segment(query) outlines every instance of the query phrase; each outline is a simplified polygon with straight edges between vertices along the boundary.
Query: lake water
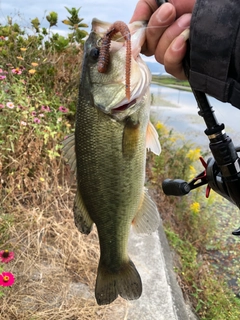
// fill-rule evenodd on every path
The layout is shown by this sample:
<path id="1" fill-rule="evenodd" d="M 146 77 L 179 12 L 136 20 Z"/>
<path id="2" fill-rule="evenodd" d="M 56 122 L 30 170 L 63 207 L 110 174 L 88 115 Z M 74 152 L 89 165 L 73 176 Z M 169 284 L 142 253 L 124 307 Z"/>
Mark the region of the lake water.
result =
<path id="1" fill-rule="evenodd" d="M 151 85 L 152 101 L 152 110 L 151 115 L 155 121 L 159 121 L 163 123 L 169 128 L 174 129 L 175 132 L 181 133 L 186 136 L 182 141 L 188 140 L 193 142 L 203 150 L 209 150 L 209 141 L 204 132 L 206 128 L 205 122 L 198 114 L 198 107 L 192 92 L 189 92 L 153 84 Z M 235 229 L 240 226 L 240 217 L 238 208 L 223 198 L 219 202 L 215 202 L 212 211 L 213 216 L 216 217 L 217 223 L 216 229 L 221 231 L 216 233 L 213 242 L 221 241 L 221 249 L 217 250 L 208 250 L 209 260 L 216 270 L 217 273 L 224 277 L 225 280 L 234 293 L 239 295 L 240 290 L 239 281 L 240 276 L 239 269 L 240 260 L 237 248 L 235 252 L 240 238 L 232 236 L 231 232 Z M 229 104 L 225 104 L 209 96 L 209 101 L 215 111 L 216 117 L 219 123 L 224 123 L 226 132 L 232 139 L 235 146 L 240 146 L 240 110 Z M 228 246 L 236 242 L 236 247 L 230 247 Z M 204 210 L 200 213 L 204 214 Z M 202 168 L 199 162 L 199 166 Z"/>
<path id="2" fill-rule="evenodd" d="M 209 141 L 207 137 L 204 133 L 206 126 L 203 118 L 198 115 L 198 107 L 196 101 L 192 92 L 185 91 L 166 87 L 154 84 L 151 85 L 152 103 L 152 110 L 151 114 L 155 121 L 160 121 L 165 124 L 168 128 L 172 128 L 176 131 L 185 135 L 187 139 L 194 142 L 201 147 L 207 148 Z M 232 139 L 235 145 L 240 145 L 240 140 L 239 136 L 240 130 L 240 110 L 227 103 L 223 103 L 209 96 L 209 101 L 215 112 L 215 115 L 219 123 L 224 123 L 226 132 Z"/>

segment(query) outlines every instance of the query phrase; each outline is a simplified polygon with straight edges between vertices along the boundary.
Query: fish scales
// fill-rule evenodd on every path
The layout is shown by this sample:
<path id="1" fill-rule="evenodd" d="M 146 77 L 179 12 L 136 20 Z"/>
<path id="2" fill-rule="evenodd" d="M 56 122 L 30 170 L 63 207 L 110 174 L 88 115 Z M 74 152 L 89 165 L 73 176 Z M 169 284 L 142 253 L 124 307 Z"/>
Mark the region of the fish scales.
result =
<path id="1" fill-rule="evenodd" d="M 106 23 L 105 30 L 103 27 L 105 23 L 95 19 L 93 23 L 93 29 L 85 45 L 79 92 L 79 99 L 76 116 L 75 135 L 65 140 L 63 151 L 68 157 L 69 164 L 76 163 L 76 168 L 70 167 L 77 173 L 77 193 L 74 204 L 74 212 L 75 224 L 81 232 L 88 234 L 95 222 L 98 231 L 100 246 L 100 258 L 95 290 L 95 294 L 98 304 L 107 304 L 116 299 L 118 295 L 130 300 L 139 298 L 142 291 L 141 279 L 127 252 L 128 241 L 131 225 L 134 225 L 137 232 L 152 232 L 158 227 L 159 215 L 155 205 L 148 195 L 144 187 L 146 154 L 146 147 L 155 149 L 155 153 L 160 153 L 159 143 L 153 127 L 149 125 L 150 103 L 149 83 L 150 79 L 149 72 L 146 66 L 138 56 L 138 53 L 133 56 L 131 67 L 131 102 L 125 96 L 124 62 L 126 58 L 124 42 L 111 41 L 110 64 L 105 75 L 97 72 L 97 52 L 103 32 L 98 29 L 99 24 L 106 32 L 110 25 Z M 151 139 L 147 139 L 147 131 L 154 135 Z M 137 30 L 144 27 L 140 22 L 135 28 Z M 150 146 L 146 146 L 146 141 L 153 141 Z M 73 148 L 73 139 L 75 139 L 75 148 Z"/>
<path id="2" fill-rule="evenodd" d="M 117 251 L 121 255 L 126 255 L 126 248 L 130 226 L 140 204 L 142 193 L 142 189 L 138 187 L 144 184 L 144 175 L 138 174 L 145 171 L 145 157 L 146 149 L 142 142 L 144 138 L 148 120 L 148 115 L 145 109 L 139 111 L 139 120 L 142 124 L 139 141 L 134 154 L 123 155 L 123 146 L 122 144 L 125 121 L 119 122 L 114 121 L 106 115 L 99 112 L 96 108 L 86 105 L 87 110 L 85 111 L 81 101 L 80 102 L 77 114 L 76 137 L 76 147 L 77 163 L 81 164 L 78 168 L 77 178 L 79 190 L 83 198 L 91 219 L 96 223 L 98 230 L 100 240 L 101 250 L 104 254 L 117 259 Z M 112 234 L 119 235 L 122 237 L 115 237 L 119 240 L 114 247 L 109 247 L 116 253 L 113 255 L 108 252 L 109 248 L 108 244 L 111 240 Z M 122 247 L 122 239 L 124 239 L 124 250 L 117 250 L 118 247 Z M 106 242 L 107 248 L 103 247 Z"/>

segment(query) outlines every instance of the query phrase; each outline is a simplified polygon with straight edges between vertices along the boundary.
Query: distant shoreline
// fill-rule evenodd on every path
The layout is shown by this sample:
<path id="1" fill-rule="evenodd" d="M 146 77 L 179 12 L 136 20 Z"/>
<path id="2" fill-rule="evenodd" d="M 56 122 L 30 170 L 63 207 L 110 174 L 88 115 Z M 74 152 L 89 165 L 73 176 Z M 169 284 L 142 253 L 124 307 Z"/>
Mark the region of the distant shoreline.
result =
<path id="1" fill-rule="evenodd" d="M 179 80 L 175 78 L 170 76 L 154 75 L 152 77 L 152 83 L 155 84 L 168 87 L 175 89 L 184 90 L 182 91 L 187 91 L 191 92 L 192 91 L 188 81 L 186 80 Z"/>

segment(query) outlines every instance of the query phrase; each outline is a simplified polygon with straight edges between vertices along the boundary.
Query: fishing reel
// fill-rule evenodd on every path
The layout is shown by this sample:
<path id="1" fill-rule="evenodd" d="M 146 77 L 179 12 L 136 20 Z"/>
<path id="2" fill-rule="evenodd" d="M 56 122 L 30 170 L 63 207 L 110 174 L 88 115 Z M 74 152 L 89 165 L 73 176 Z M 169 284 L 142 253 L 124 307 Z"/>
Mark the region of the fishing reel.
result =
<path id="1" fill-rule="evenodd" d="M 240 146 L 235 147 L 230 137 L 226 135 L 223 124 L 216 126 L 215 133 L 208 129 L 204 131 L 208 136 L 210 142 L 209 146 L 213 156 L 206 161 L 200 156 L 200 160 L 204 168 L 204 170 L 189 182 L 179 179 L 167 179 L 163 181 L 162 186 L 163 190 L 166 195 L 183 196 L 187 194 L 192 190 L 207 184 L 206 191 L 206 196 L 208 199 L 211 189 L 240 208 L 240 159 L 238 155 L 240 151 Z M 240 235 L 240 228 L 239 228 L 232 232 L 233 235 Z"/>
<path id="2" fill-rule="evenodd" d="M 240 147 L 235 147 L 230 137 L 226 133 L 224 124 L 219 124 L 215 117 L 214 112 L 208 101 L 206 94 L 203 92 L 192 89 L 193 93 L 197 102 L 199 110 L 198 114 L 204 119 L 207 129 L 204 131 L 209 140 L 209 147 L 214 158 L 209 158 L 206 163 L 201 157 L 200 160 L 205 170 L 198 175 L 193 180 L 188 183 L 180 179 L 172 180 L 168 179 L 164 180 L 162 186 L 163 190 L 166 195 L 173 195 L 182 196 L 188 193 L 192 190 L 203 185 L 207 184 L 206 195 L 208 198 L 211 188 L 213 190 L 234 204 L 240 209 L 240 159 L 238 155 L 240 151 Z M 234 235 L 240 236 L 240 227 L 231 233 Z M 186 60 L 185 63 L 185 70 L 186 74 L 189 69 Z"/>
<path id="3" fill-rule="evenodd" d="M 230 137 L 225 132 L 225 128 L 224 124 L 219 124 L 204 92 L 198 91 L 191 88 L 197 102 L 199 110 L 198 114 L 204 119 L 207 128 L 204 132 L 208 136 L 209 142 L 209 147 L 212 153 L 213 157 L 208 159 L 206 163 L 202 157 L 200 160 L 204 168 L 205 169 L 191 181 L 189 183 L 180 179 L 167 179 L 163 181 L 162 186 L 164 193 L 168 195 L 182 196 L 187 194 L 192 190 L 204 185 L 207 185 L 206 192 L 206 197 L 208 197 L 211 189 L 213 190 L 234 204 L 240 209 L 240 159 L 238 155 L 240 151 L 240 147 L 235 147 Z M 189 80 L 189 72 L 190 68 L 189 64 L 190 58 L 190 53 L 189 42 L 185 58 L 183 62 L 185 74 Z M 160 6 L 168 0 L 166 0 L 156 0 L 157 5 Z M 240 227 L 231 233 L 240 236 Z"/>
<path id="4" fill-rule="evenodd" d="M 209 147 L 214 158 L 209 158 L 206 163 L 200 156 L 200 160 L 205 170 L 198 175 L 193 180 L 188 183 L 179 179 L 172 180 L 168 179 L 164 180 L 162 185 L 164 193 L 167 195 L 171 195 L 182 196 L 189 193 L 192 190 L 203 185 L 207 184 L 206 197 L 208 197 L 211 189 L 213 190 L 240 208 L 240 159 L 238 155 L 240 151 L 240 146 L 235 147 L 230 137 L 225 132 L 225 128 L 224 124 L 219 124 L 217 121 L 212 108 L 209 103 L 205 93 L 194 90 L 192 90 L 198 104 L 200 111 L 197 113 L 202 116 L 208 128 L 204 131 L 210 140 Z"/>
<path id="5" fill-rule="evenodd" d="M 233 162 L 226 164 L 224 168 L 218 165 L 215 159 L 211 157 L 206 161 L 200 156 L 200 160 L 204 168 L 204 170 L 195 177 L 189 182 L 187 182 L 181 179 L 165 179 L 162 184 L 163 191 L 167 195 L 178 196 L 182 196 L 187 195 L 190 191 L 202 186 L 206 185 L 206 198 L 208 198 L 210 194 L 211 189 L 235 205 L 240 208 L 240 167 L 240 161 L 239 157 Z M 225 177 L 223 175 L 221 169 L 228 171 L 229 175 Z M 235 152 L 240 152 L 240 146 L 235 148 Z M 225 148 L 224 146 L 222 150 Z"/>
<path id="6" fill-rule="evenodd" d="M 209 147 L 214 158 L 209 158 L 206 163 L 201 157 L 200 160 L 205 170 L 198 175 L 193 180 L 188 183 L 180 179 L 172 180 L 168 179 L 164 180 L 162 186 L 163 190 L 166 195 L 173 195 L 182 196 L 188 193 L 192 190 L 203 185 L 207 184 L 206 195 L 208 198 L 211 188 L 213 190 L 234 204 L 240 209 L 240 159 L 238 153 L 240 151 L 240 147 L 235 147 L 230 137 L 226 133 L 224 124 L 219 124 L 214 114 L 214 112 L 208 101 L 206 94 L 203 92 L 192 89 L 193 93 L 197 102 L 199 110 L 198 114 L 204 119 L 207 129 L 204 131 L 209 140 Z M 186 54 L 185 65 L 185 72 L 188 77 L 189 68 L 187 56 Z M 234 235 L 240 236 L 240 227 L 231 233 Z"/>

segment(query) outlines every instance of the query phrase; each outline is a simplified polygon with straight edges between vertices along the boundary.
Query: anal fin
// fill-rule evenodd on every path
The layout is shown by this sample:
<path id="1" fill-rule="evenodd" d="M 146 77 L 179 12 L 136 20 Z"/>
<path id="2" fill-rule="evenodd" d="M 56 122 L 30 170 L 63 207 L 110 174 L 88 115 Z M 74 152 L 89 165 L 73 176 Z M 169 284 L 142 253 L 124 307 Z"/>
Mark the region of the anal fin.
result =
<path id="1" fill-rule="evenodd" d="M 142 202 L 138 211 L 132 222 L 133 230 L 137 233 L 145 233 L 149 234 L 157 230 L 159 226 L 160 222 L 160 215 L 159 213 L 156 205 L 149 195 L 147 189 L 145 188 L 144 190 Z"/>

